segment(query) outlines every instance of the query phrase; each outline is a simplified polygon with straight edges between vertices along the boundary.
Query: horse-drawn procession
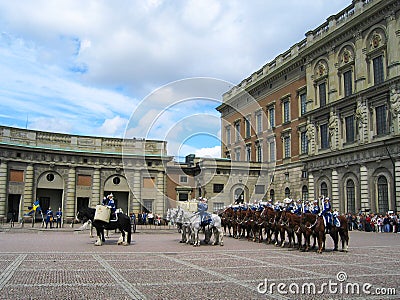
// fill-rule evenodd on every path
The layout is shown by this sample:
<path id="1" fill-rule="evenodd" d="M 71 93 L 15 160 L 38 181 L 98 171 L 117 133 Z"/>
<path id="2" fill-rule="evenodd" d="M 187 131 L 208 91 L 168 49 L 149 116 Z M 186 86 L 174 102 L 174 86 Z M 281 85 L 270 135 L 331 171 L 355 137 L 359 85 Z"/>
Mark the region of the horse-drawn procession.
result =
<path id="1" fill-rule="evenodd" d="M 342 251 L 348 251 L 348 243 L 349 239 L 347 221 L 346 217 L 339 215 L 336 211 L 332 212 L 329 197 L 321 197 L 311 205 L 306 201 L 294 201 L 288 198 L 281 202 L 272 203 L 272 201 L 255 203 L 250 205 L 245 203 L 228 206 L 216 214 L 206 214 L 203 207 L 207 200 L 199 197 L 197 212 L 189 212 L 181 207 L 168 210 L 167 219 L 177 224 L 182 236 L 181 242 L 200 246 L 199 231 L 204 232 L 205 236 L 204 242 L 223 245 L 223 237 L 224 233 L 236 239 L 246 238 L 255 242 L 264 242 L 283 247 L 287 244 L 289 248 L 296 247 L 300 250 L 307 251 L 315 248 L 318 241 L 317 253 L 321 253 L 325 249 L 326 235 L 329 234 L 333 240 L 334 246 L 334 251 L 338 250 L 339 238 L 342 243 Z M 321 211 L 317 202 L 321 202 Z M 311 247 L 311 237 L 314 241 Z"/>
<path id="2" fill-rule="evenodd" d="M 282 202 L 277 202 L 273 204 L 271 200 L 264 202 L 258 202 L 253 204 L 243 203 L 231 205 L 216 213 L 209 213 L 207 199 L 200 197 L 196 199 L 180 203 L 177 208 L 167 209 L 166 220 L 172 225 L 176 225 L 181 235 L 180 242 L 200 247 L 201 241 L 207 244 L 224 246 L 224 235 L 238 239 L 246 238 L 248 240 L 260 243 L 264 241 L 268 244 L 272 244 L 283 247 L 296 248 L 303 251 L 309 251 L 317 246 L 317 252 L 321 253 L 325 248 L 326 234 L 332 238 L 334 246 L 334 252 L 338 250 L 339 239 L 342 244 L 342 251 L 348 251 L 349 236 L 348 231 L 347 218 L 332 210 L 329 198 L 323 196 L 311 204 L 307 201 L 298 200 L 297 202 L 287 198 Z M 97 240 L 95 245 L 102 245 L 105 241 L 104 230 L 118 230 L 121 234 L 117 244 L 129 245 L 131 241 L 132 224 L 131 218 L 127 215 L 115 208 L 112 194 L 103 199 L 103 203 L 95 208 L 83 208 L 78 213 L 76 219 L 81 222 L 90 222 L 97 232 Z M 204 234 L 204 239 L 200 239 L 200 234 Z M 313 239 L 313 244 L 311 247 L 311 239 Z"/>

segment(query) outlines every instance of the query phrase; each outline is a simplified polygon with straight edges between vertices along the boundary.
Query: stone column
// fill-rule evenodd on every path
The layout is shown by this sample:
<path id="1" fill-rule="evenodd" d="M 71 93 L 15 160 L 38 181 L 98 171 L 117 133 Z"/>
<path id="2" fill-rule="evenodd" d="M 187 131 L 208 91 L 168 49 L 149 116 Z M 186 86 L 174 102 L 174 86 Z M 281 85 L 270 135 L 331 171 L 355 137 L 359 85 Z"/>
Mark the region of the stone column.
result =
<path id="1" fill-rule="evenodd" d="M 7 161 L 1 160 L 0 167 L 0 219 L 5 218 L 6 216 L 6 212 L 7 194 L 7 190 L 8 172 L 8 168 Z"/>
<path id="2" fill-rule="evenodd" d="M 327 82 L 327 95 L 328 99 L 327 103 L 331 103 L 337 100 L 338 99 L 339 87 L 338 77 L 337 74 L 336 59 L 335 60 L 336 55 L 335 48 L 333 47 L 329 50 L 328 57 L 329 55 L 328 67 L 328 71 L 329 85 Z"/>
<path id="3" fill-rule="evenodd" d="M 315 193 L 314 180 L 314 176 L 310 173 L 309 172 L 308 179 L 309 196 L 309 200 L 312 201 L 315 199 Z"/>
<path id="4" fill-rule="evenodd" d="M 100 174 L 100 170 L 99 168 L 95 168 L 93 173 L 92 190 L 92 196 L 89 205 L 90 206 L 94 207 L 95 205 L 100 204 L 102 199 L 101 194 L 101 189 Z"/>
<path id="5" fill-rule="evenodd" d="M 367 69 L 365 58 L 365 56 L 363 48 L 363 41 L 362 36 L 360 31 L 358 31 L 354 34 L 355 44 L 355 60 L 354 62 L 356 67 L 354 77 L 355 75 L 355 88 L 354 92 L 358 92 L 364 90 L 366 87 L 366 73 L 365 73 Z"/>
<path id="6" fill-rule="evenodd" d="M 66 211 L 66 216 L 67 220 L 71 221 L 71 219 L 75 218 L 76 192 L 76 170 L 74 166 L 70 166 L 68 173 L 67 186 L 67 192 L 65 209 Z"/>
<path id="7" fill-rule="evenodd" d="M 22 208 L 23 206 L 23 211 L 27 211 L 28 210 L 28 206 L 32 206 L 34 201 L 33 197 L 34 181 L 34 169 L 33 165 L 27 165 L 25 173 L 25 182 L 24 186 L 23 203 Z"/>
<path id="8" fill-rule="evenodd" d="M 159 171 L 157 175 L 157 181 L 156 185 L 157 191 L 155 204 L 154 209 L 155 213 L 162 215 L 166 212 L 165 205 L 164 187 L 165 175 L 163 171 Z"/>
<path id="9" fill-rule="evenodd" d="M 141 172 L 137 170 L 136 169 L 133 173 L 133 184 L 131 188 L 132 188 L 132 195 L 133 193 L 131 208 L 132 206 L 132 211 L 136 213 L 141 211 L 141 205 L 140 201 L 141 197 Z"/>
<path id="10" fill-rule="evenodd" d="M 339 198 L 339 190 L 338 173 L 336 169 L 333 169 L 332 172 L 331 177 L 332 175 L 332 187 L 331 185 L 332 191 L 331 190 L 332 196 L 332 202 L 333 210 L 335 207 L 339 211 L 344 213 L 344 211 L 342 211 L 343 204 L 341 202 Z"/>
<path id="11" fill-rule="evenodd" d="M 361 201 L 361 210 L 370 209 L 372 205 L 371 206 L 369 191 L 369 187 L 368 170 L 366 166 L 362 165 L 360 167 L 360 181 Z"/>
<path id="12" fill-rule="evenodd" d="M 399 48 L 399 42 L 400 30 L 396 26 L 396 20 L 395 13 L 391 12 L 386 18 L 387 24 L 387 36 L 391 38 L 387 39 L 388 61 L 388 78 L 393 78 L 397 76 L 400 72 L 400 54 L 398 50 Z"/>
<path id="13" fill-rule="evenodd" d="M 396 161 L 395 164 L 395 191 L 396 189 L 395 201 L 396 211 L 399 212 L 400 212 L 400 161 Z"/>

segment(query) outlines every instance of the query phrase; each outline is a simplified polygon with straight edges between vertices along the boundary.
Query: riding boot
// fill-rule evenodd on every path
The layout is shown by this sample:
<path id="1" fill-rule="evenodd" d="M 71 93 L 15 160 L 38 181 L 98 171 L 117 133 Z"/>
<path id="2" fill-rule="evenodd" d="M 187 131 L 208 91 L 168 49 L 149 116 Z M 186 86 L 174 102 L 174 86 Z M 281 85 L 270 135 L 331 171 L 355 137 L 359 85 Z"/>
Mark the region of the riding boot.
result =
<path id="1" fill-rule="evenodd" d="M 331 223 L 327 223 L 327 225 L 325 229 L 326 231 L 325 230 L 326 234 L 330 234 L 331 230 Z"/>

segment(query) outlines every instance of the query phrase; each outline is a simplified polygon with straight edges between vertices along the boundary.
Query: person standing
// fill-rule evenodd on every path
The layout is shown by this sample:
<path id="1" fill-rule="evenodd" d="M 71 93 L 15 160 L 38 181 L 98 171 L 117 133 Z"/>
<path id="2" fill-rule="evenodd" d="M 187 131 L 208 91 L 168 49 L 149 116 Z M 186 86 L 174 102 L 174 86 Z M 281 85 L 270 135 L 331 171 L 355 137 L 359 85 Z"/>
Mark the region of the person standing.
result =
<path id="1" fill-rule="evenodd" d="M 62 214 L 61 207 L 59 207 L 58 211 L 56 213 L 56 228 L 61 228 L 62 222 Z"/>
<path id="2" fill-rule="evenodd" d="M 46 213 L 46 226 L 45 228 L 47 229 L 49 222 L 50 224 L 50 228 L 54 227 L 52 226 L 53 218 L 53 212 L 50 206 Z"/>

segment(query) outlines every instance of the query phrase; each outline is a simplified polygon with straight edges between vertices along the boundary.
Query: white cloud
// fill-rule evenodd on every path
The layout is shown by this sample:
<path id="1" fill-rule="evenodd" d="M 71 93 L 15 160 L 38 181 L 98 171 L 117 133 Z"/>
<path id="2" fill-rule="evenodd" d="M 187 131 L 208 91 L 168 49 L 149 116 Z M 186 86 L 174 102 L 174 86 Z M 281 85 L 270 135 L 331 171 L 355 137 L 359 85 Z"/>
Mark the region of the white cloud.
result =
<path id="1" fill-rule="evenodd" d="M 119 116 L 115 116 L 114 118 L 110 119 L 106 119 L 100 128 L 99 134 L 110 136 L 118 136 L 122 137 L 128 120 Z"/>
<path id="2" fill-rule="evenodd" d="M 195 151 L 196 158 L 197 157 L 202 157 L 207 158 L 205 157 L 217 158 L 221 157 L 221 146 L 213 146 L 215 147 L 207 148 L 202 148 Z"/>
<path id="3" fill-rule="evenodd" d="M 249 4 L 239 0 L 223 1 L 212 0 L 196 1 L 181 1 L 143 0 L 132 1 L 64 0 L 56 1 L 38 0 L 34 1 L 0 1 L 0 25 L 3 31 L 0 40 L 0 79 L 3 87 L 0 94 L 0 121 L 4 126 L 17 124 L 24 128 L 26 115 L 29 110 L 29 125 L 41 130 L 70 130 L 70 133 L 120 135 L 124 123 L 138 107 L 139 101 L 159 87 L 184 78 L 202 76 L 218 78 L 227 82 L 238 83 L 282 52 L 303 39 L 306 32 L 319 26 L 331 15 L 340 11 L 350 4 L 352 0 L 322 1 L 297 0 L 277 1 L 254 0 Z M 204 95 L 193 95 L 190 90 L 162 89 L 156 97 L 150 99 L 130 130 L 134 136 L 146 135 L 150 125 L 152 138 L 162 139 L 167 137 L 175 152 L 182 143 L 182 137 L 193 133 L 191 126 L 197 126 L 196 122 L 188 124 L 181 120 L 186 116 L 192 119 L 193 112 L 200 113 L 219 118 L 218 112 L 208 103 L 174 106 L 157 118 L 157 108 L 171 100 Z M 198 132 L 214 132 L 218 136 L 219 124 L 210 121 L 197 128 Z M 221 86 L 218 94 L 220 99 L 229 86 Z M 213 131 L 211 125 L 218 127 Z M 57 122 L 64 125 L 58 127 Z"/>

